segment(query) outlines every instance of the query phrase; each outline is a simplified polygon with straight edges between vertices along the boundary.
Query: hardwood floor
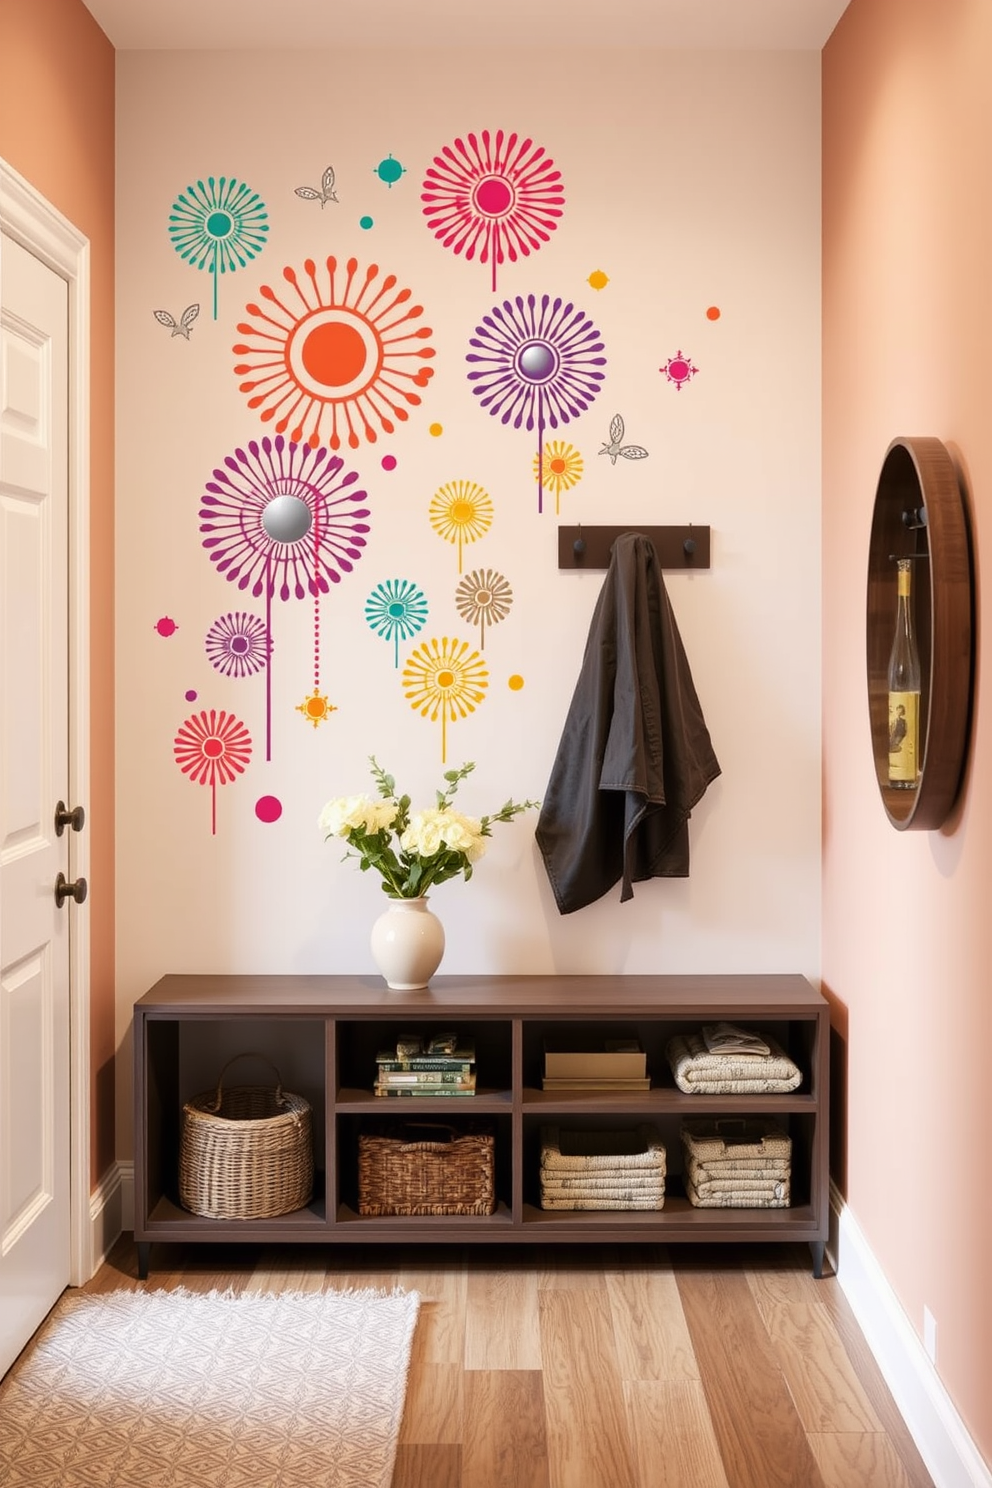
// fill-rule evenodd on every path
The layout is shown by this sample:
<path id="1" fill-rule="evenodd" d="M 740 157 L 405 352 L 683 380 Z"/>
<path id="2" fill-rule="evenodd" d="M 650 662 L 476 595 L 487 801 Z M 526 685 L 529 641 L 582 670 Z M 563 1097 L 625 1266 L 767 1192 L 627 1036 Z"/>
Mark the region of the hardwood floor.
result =
<path id="1" fill-rule="evenodd" d="M 153 1247 L 149 1281 L 138 1282 L 136 1250 L 125 1236 L 86 1290 L 126 1287 L 262 1290 L 365 1287 L 417 1289 L 422 1299 L 393 1488 L 934 1488 L 876 1367 L 835 1278 L 813 1279 L 806 1247 L 331 1247 Z"/>

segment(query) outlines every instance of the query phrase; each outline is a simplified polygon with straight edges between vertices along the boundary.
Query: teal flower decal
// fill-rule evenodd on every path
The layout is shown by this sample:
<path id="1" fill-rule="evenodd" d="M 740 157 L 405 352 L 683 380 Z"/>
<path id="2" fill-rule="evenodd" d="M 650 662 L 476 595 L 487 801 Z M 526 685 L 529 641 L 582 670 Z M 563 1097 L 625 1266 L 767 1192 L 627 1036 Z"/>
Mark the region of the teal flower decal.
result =
<path id="1" fill-rule="evenodd" d="M 265 204 L 244 182 L 222 176 L 188 186 L 175 200 L 169 219 L 169 233 L 176 251 L 196 268 L 208 270 L 213 277 L 213 317 L 217 319 L 219 274 L 234 272 L 256 257 L 265 245 L 269 229 Z"/>

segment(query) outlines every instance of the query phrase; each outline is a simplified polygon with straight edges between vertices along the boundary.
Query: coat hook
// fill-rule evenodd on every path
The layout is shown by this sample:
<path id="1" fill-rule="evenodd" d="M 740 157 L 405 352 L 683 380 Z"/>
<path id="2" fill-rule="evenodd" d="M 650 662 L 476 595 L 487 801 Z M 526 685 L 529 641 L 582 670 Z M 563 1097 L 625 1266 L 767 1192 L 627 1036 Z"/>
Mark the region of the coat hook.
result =
<path id="1" fill-rule="evenodd" d="M 575 555 L 579 556 L 585 553 L 586 548 L 586 544 L 581 534 L 581 522 L 577 527 L 577 536 L 573 543 L 573 551 Z"/>

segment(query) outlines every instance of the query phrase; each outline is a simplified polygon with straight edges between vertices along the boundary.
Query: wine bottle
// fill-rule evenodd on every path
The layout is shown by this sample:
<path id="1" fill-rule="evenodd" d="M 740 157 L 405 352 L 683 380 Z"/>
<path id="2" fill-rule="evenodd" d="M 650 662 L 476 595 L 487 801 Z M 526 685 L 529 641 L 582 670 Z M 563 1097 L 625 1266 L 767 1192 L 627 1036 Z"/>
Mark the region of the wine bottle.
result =
<path id="1" fill-rule="evenodd" d="M 907 558 L 897 559 L 897 608 L 895 630 L 888 666 L 888 777 L 890 786 L 900 789 L 915 789 L 919 783 L 919 709 L 921 689 L 921 672 L 918 651 L 912 627 L 911 586 L 911 561 Z"/>

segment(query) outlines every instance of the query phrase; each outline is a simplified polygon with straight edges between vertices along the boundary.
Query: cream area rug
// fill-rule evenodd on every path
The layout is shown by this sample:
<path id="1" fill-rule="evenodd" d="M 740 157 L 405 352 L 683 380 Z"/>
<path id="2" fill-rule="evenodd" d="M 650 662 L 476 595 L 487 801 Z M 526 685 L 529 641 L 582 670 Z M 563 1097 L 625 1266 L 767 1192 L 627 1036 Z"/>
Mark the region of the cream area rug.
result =
<path id="1" fill-rule="evenodd" d="M 0 1483 L 6 1488 L 236 1488 L 390 1488 L 420 1297 L 416 1292 L 384 1294 L 366 1291 L 262 1294 L 119 1291 L 105 1294 L 67 1292 L 0 1387 Z"/>

